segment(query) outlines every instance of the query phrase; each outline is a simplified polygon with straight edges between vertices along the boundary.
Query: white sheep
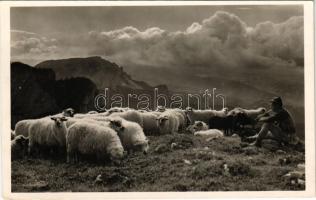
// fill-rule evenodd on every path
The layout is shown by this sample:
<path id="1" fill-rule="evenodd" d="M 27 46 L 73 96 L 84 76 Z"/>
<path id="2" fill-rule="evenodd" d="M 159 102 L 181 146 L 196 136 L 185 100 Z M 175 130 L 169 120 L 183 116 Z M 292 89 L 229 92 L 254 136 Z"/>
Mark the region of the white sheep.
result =
<path id="1" fill-rule="evenodd" d="M 23 158 L 26 154 L 27 156 L 28 144 L 29 140 L 28 137 L 24 137 L 23 135 L 18 135 L 20 136 L 16 136 L 11 142 L 11 158 L 12 160 L 20 158 Z"/>
<path id="2" fill-rule="evenodd" d="M 222 117 L 226 117 L 228 113 L 228 108 L 224 107 L 226 108 L 222 108 L 224 109 L 218 111 L 216 110 L 212 110 L 215 115 L 215 116 Z"/>
<path id="3" fill-rule="evenodd" d="M 111 118 L 67 118 L 67 121 L 65 123 L 66 127 L 68 128 L 75 123 L 80 122 L 84 122 L 92 124 L 96 124 L 107 127 L 114 128 L 109 125 L 111 125 L 110 122 Z"/>
<path id="4" fill-rule="evenodd" d="M 178 118 L 179 124 L 179 130 L 183 130 L 185 129 L 187 125 L 189 120 L 187 116 L 185 111 L 178 108 L 173 108 L 175 109 L 170 109 L 175 112 Z"/>
<path id="5" fill-rule="evenodd" d="M 157 108 L 155 112 L 161 113 L 167 111 L 174 111 L 177 116 L 179 123 L 179 130 L 184 130 L 188 123 L 188 119 L 185 111 L 178 108 L 167 108 L 163 106 L 157 106 Z"/>
<path id="6" fill-rule="evenodd" d="M 159 129 L 159 133 L 162 134 L 172 134 L 178 132 L 179 128 L 179 120 L 177 115 L 174 111 L 170 110 L 167 110 L 162 113 L 161 114 L 157 119 L 157 121 Z"/>
<path id="7" fill-rule="evenodd" d="M 266 111 L 266 109 L 262 107 L 260 107 L 256 109 L 244 109 L 244 111 L 247 115 L 249 117 L 253 119 L 255 119 L 260 115 L 265 113 Z"/>
<path id="8" fill-rule="evenodd" d="M 201 130 L 194 133 L 195 136 L 200 136 L 207 137 L 208 139 L 208 140 L 212 138 L 217 138 L 224 137 L 224 136 L 223 132 L 217 129 L 210 129 L 206 130 Z"/>
<path id="9" fill-rule="evenodd" d="M 193 134 L 198 131 L 207 130 L 209 129 L 209 127 L 205 122 L 199 121 L 195 121 L 193 125 L 191 125 L 187 128 L 187 132 L 188 131 Z"/>
<path id="10" fill-rule="evenodd" d="M 123 146 L 126 151 L 129 152 L 136 151 L 140 151 L 144 153 L 145 154 L 147 154 L 149 148 L 148 141 L 148 140 L 145 135 L 141 126 L 137 123 L 130 121 L 128 121 L 122 118 L 118 117 L 113 117 L 110 122 L 112 127 L 117 131 L 120 138 Z"/>
<path id="11" fill-rule="evenodd" d="M 71 125 L 72 125 L 77 122 L 85 122 L 96 123 L 98 122 L 92 119 L 86 118 L 67 118 L 67 121 L 65 121 L 65 124 L 68 129 Z"/>
<path id="12" fill-rule="evenodd" d="M 149 134 L 159 134 L 159 128 L 157 122 L 157 117 L 162 113 L 157 114 L 156 112 L 143 112 L 145 113 L 141 113 L 141 114 L 143 121 L 143 128 L 146 135 Z"/>
<path id="13" fill-rule="evenodd" d="M 96 111 L 90 111 L 86 114 L 98 114 L 98 112 Z"/>
<path id="14" fill-rule="evenodd" d="M 97 113 L 91 114 L 87 114 L 79 113 L 74 115 L 74 118 L 80 119 L 87 118 L 95 118 L 106 117 L 110 115 L 110 113 L 106 111 L 106 112 Z"/>
<path id="15" fill-rule="evenodd" d="M 230 116 L 235 116 L 240 113 L 244 113 L 245 114 L 252 119 L 256 119 L 259 115 L 263 114 L 267 111 L 266 110 L 264 107 L 260 107 L 256 109 L 246 109 L 238 107 L 235 108 L 230 111 L 229 111 L 227 115 Z"/>
<path id="16" fill-rule="evenodd" d="M 65 109 L 60 113 L 53 115 L 51 116 L 54 117 L 73 117 L 75 113 L 74 109 L 72 108 L 69 108 Z"/>
<path id="17" fill-rule="evenodd" d="M 166 110 L 165 106 L 157 106 L 156 110 L 154 111 L 158 112 L 162 112 L 166 111 Z"/>
<path id="18" fill-rule="evenodd" d="M 130 110 L 135 110 L 127 107 L 113 107 L 111 108 L 107 111 L 110 115 L 111 114 L 117 112 L 124 112 Z"/>
<path id="19" fill-rule="evenodd" d="M 237 108 L 234 108 L 227 113 L 227 116 L 235 116 L 240 113 L 243 113 L 244 111 L 244 109 L 239 107 L 235 107 Z"/>
<path id="20" fill-rule="evenodd" d="M 124 154 L 124 149 L 120 140 L 116 132 L 112 129 L 108 127 L 102 126 L 98 124 L 81 121 L 82 122 L 77 122 L 70 126 L 66 137 L 67 153 L 67 162 L 78 162 L 78 156 L 81 155 L 95 156 L 98 161 L 106 161 L 108 157 L 113 161 L 123 158 Z"/>
<path id="21" fill-rule="evenodd" d="M 192 124 L 196 121 L 202 121 L 206 123 L 208 123 L 209 119 L 214 116 L 216 116 L 216 113 L 215 115 L 214 110 L 196 110 L 190 107 L 189 106 L 186 110 L 186 113 L 188 118 L 190 122 L 190 124 Z"/>
<path id="22" fill-rule="evenodd" d="M 31 123 L 31 124 L 29 128 L 29 154 L 33 154 L 36 147 L 43 147 L 43 149 L 53 150 L 57 150 L 58 153 L 61 153 L 63 151 L 66 144 L 65 139 L 66 141 L 66 136 L 67 130 L 66 126 L 64 122 L 64 121 L 68 120 L 64 117 L 47 117 L 35 120 Z M 42 149 L 37 149 L 40 150 Z"/>
<path id="23" fill-rule="evenodd" d="M 15 128 L 15 136 L 22 135 L 26 137 L 30 136 L 29 135 L 29 129 L 30 125 L 34 122 L 34 119 L 28 119 L 26 120 L 22 120 L 16 123 Z"/>
<path id="24" fill-rule="evenodd" d="M 143 119 L 141 113 L 135 110 L 126 110 L 128 111 L 120 112 L 115 112 L 109 115 L 111 117 L 120 117 L 126 120 L 138 123 L 142 128 L 143 126 Z"/>

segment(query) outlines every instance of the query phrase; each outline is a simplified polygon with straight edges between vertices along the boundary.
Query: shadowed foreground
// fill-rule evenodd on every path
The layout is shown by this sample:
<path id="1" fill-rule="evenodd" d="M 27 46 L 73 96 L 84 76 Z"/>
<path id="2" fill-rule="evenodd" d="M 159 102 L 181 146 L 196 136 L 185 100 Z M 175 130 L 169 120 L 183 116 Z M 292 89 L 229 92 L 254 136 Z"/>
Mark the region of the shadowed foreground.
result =
<path id="1" fill-rule="evenodd" d="M 174 134 L 176 135 L 149 136 L 150 144 L 150 150 L 147 155 L 139 154 L 131 154 L 118 165 L 83 162 L 73 165 L 65 163 L 64 159 L 28 159 L 12 161 L 12 192 L 32 192 L 53 191 L 74 192 L 141 191 L 250 191 L 305 190 L 305 184 L 296 183 L 283 176 L 289 172 L 297 169 L 297 165 L 305 162 L 304 153 L 286 149 L 282 151 L 273 152 L 263 149 L 244 147 L 239 137 L 232 137 L 218 138 L 208 141 L 204 138 L 185 134 Z M 282 163 L 279 159 L 287 161 Z"/>

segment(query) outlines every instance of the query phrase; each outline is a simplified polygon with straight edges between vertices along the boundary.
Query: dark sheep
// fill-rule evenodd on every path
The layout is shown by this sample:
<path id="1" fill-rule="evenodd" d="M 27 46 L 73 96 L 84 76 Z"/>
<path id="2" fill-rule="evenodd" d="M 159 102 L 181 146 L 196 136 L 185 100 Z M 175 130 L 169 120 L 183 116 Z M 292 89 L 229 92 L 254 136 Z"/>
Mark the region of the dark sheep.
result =
<path id="1" fill-rule="evenodd" d="M 214 116 L 209 119 L 209 128 L 212 129 L 219 129 L 223 130 L 225 135 L 231 135 L 233 130 L 235 129 L 235 116 L 226 116 L 222 117 L 218 116 Z"/>
<path id="2" fill-rule="evenodd" d="M 235 120 L 235 128 L 239 129 L 238 130 L 242 129 L 247 125 L 251 125 L 254 130 L 256 124 L 256 120 L 250 117 L 245 113 L 238 113 L 237 115 L 236 113 Z"/>

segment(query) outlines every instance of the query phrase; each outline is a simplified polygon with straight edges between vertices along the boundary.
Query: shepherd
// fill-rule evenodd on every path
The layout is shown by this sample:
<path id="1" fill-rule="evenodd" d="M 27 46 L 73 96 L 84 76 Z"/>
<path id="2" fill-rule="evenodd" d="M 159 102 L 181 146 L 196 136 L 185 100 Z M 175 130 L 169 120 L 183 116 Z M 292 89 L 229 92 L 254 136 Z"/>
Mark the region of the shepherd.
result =
<path id="1" fill-rule="evenodd" d="M 274 97 L 271 101 L 271 110 L 270 110 L 262 115 L 258 116 L 257 120 L 260 122 L 264 122 L 258 134 L 247 138 L 250 140 L 256 140 L 249 145 L 256 146 L 261 146 L 261 141 L 264 139 L 273 139 L 285 144 L 288 144 L 296 137 L 294 121 L 291 115 L 283 106 L 281 97 Z"/>

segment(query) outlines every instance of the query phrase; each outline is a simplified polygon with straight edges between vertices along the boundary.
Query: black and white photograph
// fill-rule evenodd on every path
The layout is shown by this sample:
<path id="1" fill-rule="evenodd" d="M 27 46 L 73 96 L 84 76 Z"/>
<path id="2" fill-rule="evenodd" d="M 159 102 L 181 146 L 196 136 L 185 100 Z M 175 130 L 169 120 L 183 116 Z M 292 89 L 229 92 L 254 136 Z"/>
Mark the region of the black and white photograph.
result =
<path id="1" fill-rule="evenodd" d="M 43 4 L 23 6 L 17 5 L 9 7 L 8 72 L 8 110 L 6 135 L 8 160 L 9 193 L 38 194 L 45 192 L 72 193 L 85 192 L 104 193 L 149 192 L 224 192 L 250 191 L 257 192 L 278 192 L 295 191 L 304 193 L 316 189 L 307 187 L 307 179 L 314 180 L 315 172 L 307 174 L 306 168 L 313 169 L 315 163 L 307 161 L 307 143 L 314 142 L 314 106 L 305 102 L 314 102 L 313 84 L 309 90 L 306 84 L 308 80 L 314 81 L 314 61 L 305 56 L 315 50 L 307 40 L 304 26 L 313 26 L 311 19 L 306 18 L 307 6 L 301 2 L 285 4 L 267 3 L 179 4 L 143 4 L 139 3 L 134 5 L 122 4 L 87 5 L 47 6 Z M 308 150 L 310 156 L 316 152 Z"/>

